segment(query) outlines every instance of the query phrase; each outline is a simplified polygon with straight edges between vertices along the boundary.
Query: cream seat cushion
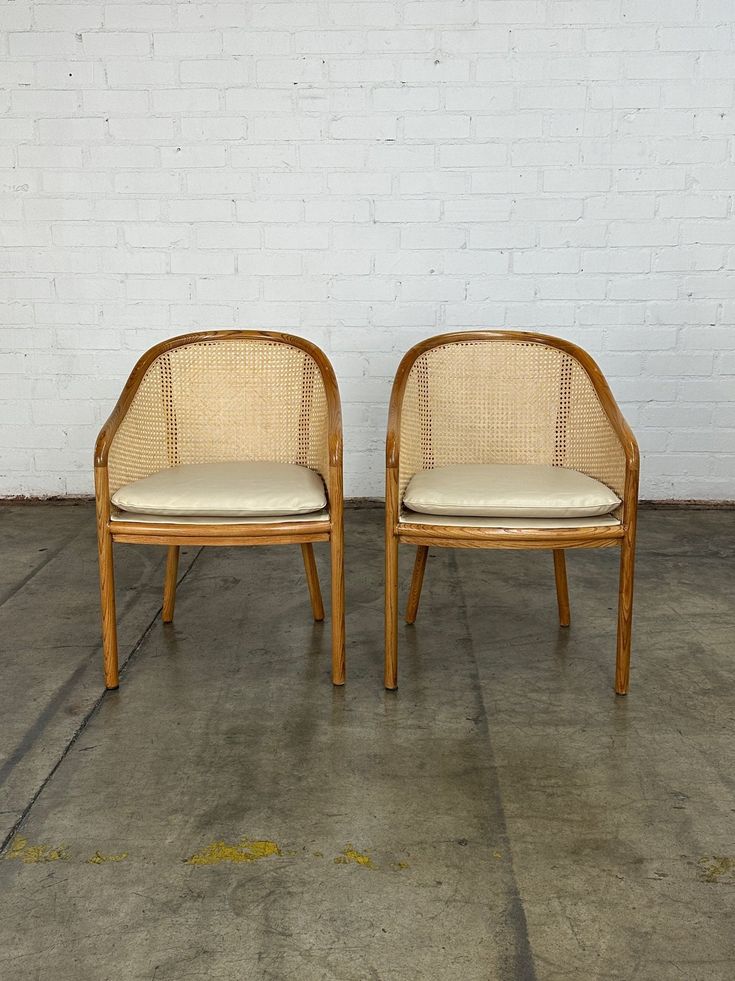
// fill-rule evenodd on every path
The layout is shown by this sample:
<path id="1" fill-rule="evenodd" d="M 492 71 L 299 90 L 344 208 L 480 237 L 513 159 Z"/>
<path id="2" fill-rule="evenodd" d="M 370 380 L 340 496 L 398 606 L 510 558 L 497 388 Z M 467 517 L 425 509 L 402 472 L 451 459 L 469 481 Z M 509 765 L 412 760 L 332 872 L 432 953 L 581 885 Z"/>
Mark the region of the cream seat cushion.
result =
<path id="1" fill-rule="evenodd" d="M 265 462 L 226 462 L 220 463 L 179 465 L 121 487 L 112 497 L 112 503 L 121 510 L 134 513 L 187 516 L 235 517 L 289 515 L 319 511 L 326 506 L 325 488 L 321 476 L 310 469 L 292 464 Z"/>
<path id="2" fill-rule="evenodd" d="M 408 484 L 403 503 L 412 511 L 433 514 L 501 517 L 570 518 L 610 514 L 621 502 L 618 497 L 606 486 L 593 478 L 571 469 L 541 465 L 461 464 L 441 467 L 416 473 Z"/>

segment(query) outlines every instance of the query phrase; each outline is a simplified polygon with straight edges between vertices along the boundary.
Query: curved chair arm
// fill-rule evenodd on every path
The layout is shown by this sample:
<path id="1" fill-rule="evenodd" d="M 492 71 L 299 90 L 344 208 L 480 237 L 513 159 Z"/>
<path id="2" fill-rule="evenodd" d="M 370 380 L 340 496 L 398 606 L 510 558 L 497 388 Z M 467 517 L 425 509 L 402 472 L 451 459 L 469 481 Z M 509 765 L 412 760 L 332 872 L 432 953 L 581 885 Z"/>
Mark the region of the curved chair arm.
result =
<path id="1" fill-rule="evenodd" d="M 327 404 L 327 434 L 328 444 L 329 478 L 327 482 L 327 490 L 333 521 L 342 520 L 343 502 L 343 437 L 340 394 L 336 377 L 332 364 L 320 348 L 300 338 L 293 338 L 289 335 L 280 335 L 298 341 L 298 345 L 309 353 L 319 368 L 324 386 Z"/>
<path id="2" fill-rule="evenodd" d="M 298 341 L 298 346 L 308 352 L 319 367 L 324 386 L 327 403 L 328 422 L 327 426 L 328 436 L 328 450 L 330 467 L 342 467 L 343 453 L 343 438 L 341 408 L 341 403 L 337 379 L 332 365 L 322 350 L 315 345 L 290 335 L 279 335 L 292 341 Z"/>
<path id="3" fill-rule="evenodd" d="M 621 519 L 624 529 L 634 528 L 636 520 L 640 464 L 640 455 L 637 441 L 629 425 L 623 415 L 605 377 L 596 362 L 586 351 L 570 342 L 555 339 L 557 346 L 571 355 L 580 363 L 592 383 L 603 411 L 622 449 L 625 459 L 625 473 L 624 484 L 621 495 L 622 509 Z M 620 508 L 614 513 L 619 514 Z M 537 335 L 542 338 L 546 335 Z"/>
<path id="4" fill-rule="evenodd" d="M 386 462 L 388 487 L 386 495 L 388 506 L 396 515 L 400 507 L 398 496 L 398 476 L 401 452 L 401 414 L 406 386 L 413 365 L 422 354 L 436 347 L 457 342 L 500 341 L 531 342 L 562 350 L 581 365 L 594 388 L 602 410 L 625 457 L 625 480 L 621 496 L 623 501 L 623 524 L 628 525 L 637 502 L 639 463 L 639 452 L 636 440 L 618 405 L 600 368 L 588 353 L 573 343 L 549 335 L 519 331 L 469 331 L 443 334 L 425 339 L 410 349 L 403 357 L 397 370 L 392 390 L 389 408 L 386 445 Z"/>
<path id="5" fill-rule="evenodd" d="M 131 372 L 121 393 L 111 413 L 99 433 L 95 444 L 94 463 L 96 468 L 107 467 L 109 453 L 114 436 L 119 428 L 148 369 L 158 356 L 176 346 L 173 342 L 198 337 L 193 335 L 182 335 L 154 346 L 139 358 Z"/>
<path id="6" fill-rule="evenodd" d="M 97 436 L 94 453 L 95 489 L 98 508 L 109 517 L 111 494 L 109 484 L 108 461 L 111 446 L 116 433 L 123 421 L 148 369 L 158 356 L 176 345 L 172 342 L 183 340 L 183 334 L 178 337 L 160 343 L 143 354 L 135 364 L 113 409 Z M 187 335 L 192 338 L 197 335 Z"/>
<path id="7" fill-rule="evenodd" d="M 95 469 L 99 471 L 98 486 L 109 488 L 107 472 L 109 454 L 117 432 L 124 421 L 136 395 L 150 367 L 162 355 L 178 347 L 210 341 L 233 340 L 244 339 L 248 340 L 281 343 L 301 350 L 310 356 L 319 369 L 324 388 L 327 412 L 327 444 L 325 448 L 330 470 L 330 479 L 327 483 L 332 484 L 332 470 L 340 470 L 339 491 L 341 495 L 341 478 L 343 443 L 340 398 L 335 374 L 331 364 L 322 350 L 304 338 L 280 332 L 231 330 L 200 332 L 181 335 L 163 341 L 142 355 L 134 367 L 112 412 L 100 431 L 95 446 L 94 461 Z M 337 488 L 329 486 L 330 499 Z"/>
<path id="8" fill-rule="evenodd" d="M 558 347 L 574 357 L 584 368 L 596 392 L 603 410 L 625 454 L 626 467 L 639 467 L 639 451 L 636 439 L 629 425 L 625 419 L 601 370 L 592 357 L 581 348 L 569 342 L 554 338 Z M 541 339 L 552 339 L 542 335 L 533 335 Z"/>

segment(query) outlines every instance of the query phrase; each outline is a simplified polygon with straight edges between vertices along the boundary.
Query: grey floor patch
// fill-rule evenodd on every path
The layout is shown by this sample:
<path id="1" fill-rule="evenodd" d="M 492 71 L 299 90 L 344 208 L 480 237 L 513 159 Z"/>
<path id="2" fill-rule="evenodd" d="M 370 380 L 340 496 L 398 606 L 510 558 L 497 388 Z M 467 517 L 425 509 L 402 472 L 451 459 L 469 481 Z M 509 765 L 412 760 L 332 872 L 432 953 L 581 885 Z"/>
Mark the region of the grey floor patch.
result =
<path id="1" fill-rule="evenodd" d="M 329 681 L 329 624 L 313 624 L 297 548 L 204 550 L 179 590 L 174 626 L 153 622 L 123 676 L 120 692 L 108 694 L 70 745 L 55 705 L 40 748 L 34 739 L 14 770 L 36 798 L 0 860 L 0 978 L 15 981 L 51 976 L 57 981 L 220 978 L 529 981 L 616 979 L 730 981 L 734 973 L 732 857 L 735 672 L 732 643 L 735 619 L 725 582 L 732 555 L 722 544 L 727 512 L 642 513 L 632 689 L 627 700 L 613 696 L 615 552 L 570 553 L 571 629 L 557 627 L 551 554 L 431 552 L 418 624 L 400 630 L 400 689 L 382 691 L 382 552 L 380 511 L 348 512 L 348 684 L 334 690 Z M 98 672 L 96 570 L 84 533 L 66 546 L 74 580 L 49 599 L 47 613 L 68 640 L 52 655 L 36 635 L 37 656 L 63 661 L 55 676 L 59 687 L 85 664 Z M 134 640 L 160 604 L 161 559 L 120 548 L 120 586 Z M 41 570 L 1 610 L 16 645 L 22 636 L 18 626 Z M 5 665 L 10 678 L 25 653 L 15 646 Z M 316 546 L 324 587 L 327 583 L 328 551 Z M 93 704 L 100 694 L 98 673 L 84 694 Z M 401 558 L 404 586 L 414 557 L 405 548 Z M 81 711 L 85 703 L 68 680 L 68 696 Z M 51 778 L 43 763 L 64 756 Z M 16 723 L 9 745 L 17 746 L 24 733 Z M 30 690 L 18 676 L 15 701 Z"/>

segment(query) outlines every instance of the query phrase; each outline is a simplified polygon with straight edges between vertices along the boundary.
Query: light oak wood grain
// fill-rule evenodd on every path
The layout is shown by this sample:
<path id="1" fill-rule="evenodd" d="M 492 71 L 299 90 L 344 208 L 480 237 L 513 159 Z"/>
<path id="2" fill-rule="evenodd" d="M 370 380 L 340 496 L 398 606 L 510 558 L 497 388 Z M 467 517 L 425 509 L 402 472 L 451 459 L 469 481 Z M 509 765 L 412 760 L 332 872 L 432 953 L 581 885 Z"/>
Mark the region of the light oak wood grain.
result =
<path id="1" fill-rule="evenodd" d="M 428 546 L 419 545 L 417 548 L 413 572 L 407 602 L 405 619 L 408 624 L 413 624 L 416 620 L 423 582 L 429 549 Z"/>
<path id="2" fill-rule="evenodd" d="M 313 616 L 315 621 L 322 621 L 324 618 L 324 610 L 317 568 L 312 543 L 303 543 L 301 547 Z"/>
<path id="3" fill-rule="evenodd" d="M 110 531 L 110 503 L 105 476 L 101 471 L 95 469 L 96 515 L 99 567 L 99 579 L 101 606 L 101 619 L 103 650 L 103 666 L 105 685 L 107 689 L 116 689 L 119 685 L 115 589 L 113 553 L 113 541 Z"/>
<path id="4" fill-rule="evenodd" d="M 558 609 L 560 626 L 568 627 L 570 624 L 570 608 L 566 568 L 565 554 L 563 549 L 553 549 L 553 556 Z"/>
<path id="5" fill-rule="evenodd" d="M 164 623 L 169 623 L 173 621 L 176 595 L 176 590 L 180 549 L 178 545 L 169 545 L 167 551 L 167 558 L 164 582 L 164 593 L 162 611 L 162 619 Z"/>

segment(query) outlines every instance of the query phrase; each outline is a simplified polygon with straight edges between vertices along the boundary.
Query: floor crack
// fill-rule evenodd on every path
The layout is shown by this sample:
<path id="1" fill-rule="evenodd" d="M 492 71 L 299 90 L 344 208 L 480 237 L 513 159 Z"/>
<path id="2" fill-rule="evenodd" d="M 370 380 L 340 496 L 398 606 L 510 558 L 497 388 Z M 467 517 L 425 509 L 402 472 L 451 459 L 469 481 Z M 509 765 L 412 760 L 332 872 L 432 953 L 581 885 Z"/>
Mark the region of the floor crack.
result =
<path id="1" fill-rule="evenodd" d="M 99 709 L 109 692 L 104 688 L 73 734 L 53 766 L 27 804 L 19 817 L 0 844 L 0 859 L 14 837 L 22 827 L 34 805 L 64 760 Z M 88 661 L 79 666 L 62 687 L 58 689 L 54 697 L 41 714 L 36 724 L 29 732 L 34 732 L 40 722 L 45 722 L 53 716 L 66 695 L 67 690 L 73 688 L 81 674 L 87 669 Z M 125 672 L 128 666 L 140 649 L 154 626 L 163 609 L 159 606 L 130 651 L 121 668 L 121 674 Z M 4 781 L 28 749 L 22 741 L 0 770 L 0 785 Z M 190 572 L 202 551 L 203 546 L 196 554 L 187 568 L 178 580 L 177 585 L 181 584 Z M 99 647 L 94 651 L 94 656 L 99 655 Z"/>

